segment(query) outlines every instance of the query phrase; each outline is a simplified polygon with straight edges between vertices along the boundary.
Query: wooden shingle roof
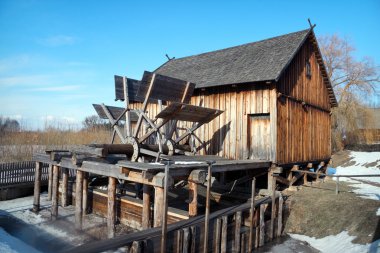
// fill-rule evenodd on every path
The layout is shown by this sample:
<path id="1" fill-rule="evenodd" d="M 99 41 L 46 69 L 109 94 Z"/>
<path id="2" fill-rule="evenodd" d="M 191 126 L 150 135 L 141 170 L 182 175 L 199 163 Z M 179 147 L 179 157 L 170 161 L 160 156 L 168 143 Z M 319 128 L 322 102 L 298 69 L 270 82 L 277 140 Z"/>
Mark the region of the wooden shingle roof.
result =
<path id="1" fill-rule="evenodd" d="M 231 84 L 236 84 L 271 81 L 278 81 L 279 78 L 310 34 L 315 38 L 313 31 L 310 29 L 300 31 L 264 40 L 197 55 L 170 60 L 154 71 L 161 74 L 196 83 L 196 88 L 205 88 Z M 332 105 L 336 104 L 335 94 L 331 94 L 330 98 Z M 325 81 L 327 86 L 332 87 L 328 77 Z"/>

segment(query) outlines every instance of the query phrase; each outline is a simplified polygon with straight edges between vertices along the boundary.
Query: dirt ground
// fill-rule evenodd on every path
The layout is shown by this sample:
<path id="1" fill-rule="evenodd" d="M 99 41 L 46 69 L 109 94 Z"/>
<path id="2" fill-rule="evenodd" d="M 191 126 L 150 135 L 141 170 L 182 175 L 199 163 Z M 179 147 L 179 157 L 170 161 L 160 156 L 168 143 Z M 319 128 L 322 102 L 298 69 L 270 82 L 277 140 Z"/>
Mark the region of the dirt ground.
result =
<path id="1" fill-rule="evenodd" d="M 345 230 L 349 232 L 349 234 L 358 237 L 352 242 L 362 244 L 372 242 L 380 238 L 380 216 L 375 215 L 380 206 L 380 201 L 362 198 L 352 192 L 350 186 L 344 182 L 340 182 L 340 193 L 336 196 L 335 191 L 336 181 L 327 180 L 321 183 L 308 186 L 302 186 L 299 191 L 287 191 L 284 193 L 288 196 L 285 222 L 285 233 L 303 234 L 311 237 L 322 238 L 331 235 L 335 235 Z M 334 163 L 334 167 L 341 163 L 348 163 L 344 158 L 345 154 L 339 154 L 339 158 Z"/>

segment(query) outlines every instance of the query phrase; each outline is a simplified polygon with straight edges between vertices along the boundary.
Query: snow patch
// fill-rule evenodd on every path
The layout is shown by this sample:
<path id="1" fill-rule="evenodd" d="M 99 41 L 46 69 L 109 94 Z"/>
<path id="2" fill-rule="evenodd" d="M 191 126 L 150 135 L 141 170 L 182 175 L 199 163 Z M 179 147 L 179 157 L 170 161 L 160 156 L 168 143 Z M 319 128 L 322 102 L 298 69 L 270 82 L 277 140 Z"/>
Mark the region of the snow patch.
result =
<path id="1" fill-rule="evenodd" d="M 376 213 L 377 216 L 380 216 L 380 208 L 379 208 Z"/>
<path id="2" fill-rule="evenodd" d="M 360 245 L 362 244 L 355 244 L 351 242 L 357 237 L 353 236 L 350 236 L 347 231 L 343 231 L 336 235 L 331 235 L 323 238 L 317 239 L 313 237 L 309 237 L 304 235 L 294 234 L 288 234 L 293 238 L 298 240 L 305 241 L 318 250 L 325 253 L 342 253 L 371 252 L 379 252 L 380 248 L 380 240 L 375 241 L 370 244 Z"/>
<path id="3" fill-rule="evenodd" d="M 359 175 L 380 174 L 380 169 L 376 166 L 380 166 L 380 152 L 354 152 L 353 150 L 350 154 L 350 158 L 355 162 L 355 165 L 344 167 L 340 166 L 336 168 L 336 175 Z M 353 178 L 341 177 L 338 181 L 343 181 L 351 183 L 354 188 L 354 192 L 364 198 L 378 200 L 380 200 L 380 177 L 365 177 Z M 370 168 L 367 164 L 371 164 Z M 333 180 L 336 180 L 335 176 Z"/>

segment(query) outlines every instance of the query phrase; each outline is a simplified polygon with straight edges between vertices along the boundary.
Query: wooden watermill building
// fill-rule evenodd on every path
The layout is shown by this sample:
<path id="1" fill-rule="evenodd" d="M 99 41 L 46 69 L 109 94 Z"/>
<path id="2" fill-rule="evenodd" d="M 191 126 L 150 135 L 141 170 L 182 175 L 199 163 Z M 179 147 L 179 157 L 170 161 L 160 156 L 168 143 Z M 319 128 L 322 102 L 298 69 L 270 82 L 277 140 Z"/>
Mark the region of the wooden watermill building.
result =
<path id="1" fill-rule="evenodd" d="M 332 107 L 337 106 L 337 102 L 323 62 L 322 57 L 313 29 L 309 29 L 256 42 L 197 55 L 170 60 L 158 68 L 155 72 L 161 74 L 189 81 L 196 84 L 195 90 L 191 99 L 191 104 L 224 110 L 223 114 L 198 130 L 198 134 L 207 144 L 207 154 L 219 155 L 232 159 L 260 159 L 269 160 L 278 164 L 298 164 L 313 161 L 329 160 L 331 154 L 330 139 L 330 113 Z"/>

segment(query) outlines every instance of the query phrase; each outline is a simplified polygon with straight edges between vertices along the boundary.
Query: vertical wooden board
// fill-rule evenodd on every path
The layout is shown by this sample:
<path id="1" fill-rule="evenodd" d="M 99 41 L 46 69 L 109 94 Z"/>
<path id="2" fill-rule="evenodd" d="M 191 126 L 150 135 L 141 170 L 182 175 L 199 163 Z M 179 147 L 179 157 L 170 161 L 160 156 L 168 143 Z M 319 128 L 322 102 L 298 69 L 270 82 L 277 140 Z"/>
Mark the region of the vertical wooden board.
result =
<path id="1" fill-rule="evenodd" d="M 228 122 L 226 121 L 225 102 L 225 93 L 223 88 L 221 87 L 219 87 L 220 94 L 219 95 L 219 106 L 220 110 L 224 111 L 219 117 L 219 126 L 220 130 L 219 134 L 219 151 L 218 155 L 221 156 L 226 156 L 224 147 L 225 141 L 225 136 L 227 129 L 228 131 L 227 126 Z"/>
<path id="2" fill-rule="evenodd" d="M 242 92 L 237 91 L 236 94 L 236 115 L 235 113 L 236 129 L 234 138 L 235 148 L 235 153 L 234 155 L 236 159 L 239 159 L 240 155 L 241 145 L 241 127 L 240 129 L 242 117 L 241 114 L 241 104 L 242 100 L 241 96 Z"/>
<path id="3" fill-rule="evenodd" d="M 226 88 L 225 103 L 225 112 L 226 122 L 229 123 L 229 130 L 226 135 L 224 149 L 225 149 L 225 153 L 227 157 L 227 158 L 231 158 L 230 151 L 230 145 L 231 127 L 232 124 L 231 119 L 231 112 L 230 108 L 231 96 L 230 90 Z"/>
<path id="4" fill-rule="evenodd" d="M 230 153 L 231 159 L 236 159 L 236 135 L 237 134 L 236 129 L 237 120 L 236 116 L 236 91 L 233 89 L 231 92 L 230 104 L 230 108 L 231 114 L 230 113 L 231 122 L 231 126 L 230 145 Z"/>
<path id="5" fill-rule="evenodd" d="M 227 234 L 228 222 L 228 218 L 227 216 L 223 216 L 222 219 L 222 226 L 221 243 L 221 253 L 227 253 L 227 245 L 228 241 Z"/>
<path id="6" fill-rule="evenodd" d="M 242 130 L 241 137 L 242 135 L 241 144 L 241 159 L 247 159 L 248 157 L 248 143 L 247 130 L 248 132 L 247 126 L 248 122 L 247 121 L 246 106 L 247 108 L 247 95 L 249 98 L 249 94 L 246 90 L 243 95 L 243 108 L 244 112 L 242 114 L 242 125 L 241 132 Z"/>

